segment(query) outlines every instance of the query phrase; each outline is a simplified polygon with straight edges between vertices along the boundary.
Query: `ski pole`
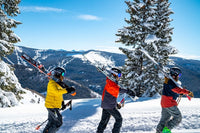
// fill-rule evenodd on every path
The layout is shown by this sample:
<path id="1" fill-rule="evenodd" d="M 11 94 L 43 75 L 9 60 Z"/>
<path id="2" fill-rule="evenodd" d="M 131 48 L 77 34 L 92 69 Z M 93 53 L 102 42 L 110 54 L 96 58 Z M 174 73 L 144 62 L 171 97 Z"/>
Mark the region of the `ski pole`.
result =
<path id="1" fill-rule="evenodd" d="M 69 109 L 70 110 L 72 110 L 72 99 L 64 105 L 69 106 L 70 106 Z M 39 125 L 34 129 L 39 130 L 42 125 L 47 121 L 48 121 L 48 119 L 46 120 Z M 60 108 L 59 110 L 61 110 Z"/>
<path id="2" fill-rule="evenodd" d="M 184 94 L 180 94 L 177 100 L 177 106 L 179 104 L 183 95 Z"/>
<path id="3" fill-rule="evenodd" d="M 122 100 L 117 104 L 117 109 L 121 109 L 121 107 L 124 107 L 125 101 L 125 95 Z"/>
<path id="4" fill-rule="evenodd" d="M 178 105 L 180 101 L 183 95 L 184 94 L 180 94 L 178 100 L 177 99 L 177 103 Z M 191 97 L 187 95 L 184 95 L 189 99 L 187 100 L 191 101 Z"/>
<path id="5" fill-rule="evenodd" d="M 177 106 L 178 106 L 180 102 L 183 95 L 184 94 L 180 94 L 177 100 Z M 172 116 L 169 118 L 172 119 L 174 117 Z"/>
<path id="6" fill-rule="evenodd" d="M 47 121 L 48 121 L 48 119 L 46 120 L 39 125 L 34 129 L 39 130 L 42 125 Z"/>

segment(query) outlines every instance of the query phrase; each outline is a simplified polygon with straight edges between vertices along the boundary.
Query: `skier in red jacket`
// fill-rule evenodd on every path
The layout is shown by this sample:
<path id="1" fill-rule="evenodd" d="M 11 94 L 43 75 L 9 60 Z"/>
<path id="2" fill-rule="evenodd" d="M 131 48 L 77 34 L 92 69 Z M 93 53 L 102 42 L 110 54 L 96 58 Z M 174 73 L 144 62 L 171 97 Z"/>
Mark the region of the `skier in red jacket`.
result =
<path id="1" fill-rule="evenodd" d="M 162 115 L 159 123 L 157 126 L 156 133 L 162 133 L 162 131 L 170 132 L 168 133 L 172 132 L 170 130 L 176 126 L 181 122 L 182 118 L 180 110 L 178 109 L 176 100 L 180 93 L 181 94 L 185 94 L 190 96 L 193 97 L 193 93 L 191 91 L 184 89 L 178 87 L 172 80 L 165 77 L 165 80 L 162 93 L 161 102 L 162 111 L 161 114 Z M 181 76 L 181 70 L 177 67 L 173 67 L 171 68 L 170 69 L 170 74 L 175 81 L 178 81 L 180 76 Z"/>
<path id="2" fill-rule="evenodd" d="M 102 115 L 101 120 L 97 129 L 97 133 L 103 133 L 111 116 L 111 115 L 115 118 L 115 122 L 114 127 L 112 130 L 112 133 L 119 133 L 122 125 L 122 117 L 120 113 L 117 109 L 117 100 L 116 102 L 119 93 L 126 93 L 130 95 L 131 96 L 135 96 L 135 94 L 132 90 L 128 89 L 123 89 L 119 87 L 117 83 L 119 80 L 121 76 L 121 72 L 120 70 L 116 68 L 112 68 L 110 72 L 111 72 L 111 76 L 113 76 L 116 81 L 116 82 L 113 81 L 107 78 L 106 79 L 106 83 L 105 87 L 103 91 L 102 98 L 101 107 L 103 108 L 102 113 Z"/>

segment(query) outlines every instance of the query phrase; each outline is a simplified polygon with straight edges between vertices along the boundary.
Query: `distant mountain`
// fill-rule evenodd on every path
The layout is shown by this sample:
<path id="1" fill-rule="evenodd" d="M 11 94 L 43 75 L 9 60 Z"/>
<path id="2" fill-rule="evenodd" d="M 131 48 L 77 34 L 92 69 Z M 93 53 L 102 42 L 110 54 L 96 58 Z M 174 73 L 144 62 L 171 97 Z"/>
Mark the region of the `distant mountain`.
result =
<path id="1" fill-rule="evenodd" d="M 112 67 L 113 66 L 123 66 L 126 56 L 122 54 L 111 53 L 109 52 L 92 50 L 86 51 L 76 51 L 54 50 L 46 50 L 36 49 L 24 47 L 18 46 L 20 47 L 15 47 L 14 53 L 8 57 L 6 61 L 13 65 L 15 68 L 15 73 L 18 78 L 20 83 L 21 83 L 22 87 L 26 88 L 26 87 L 37 91 L 41 93 L 46 91 L 46 87 L 48 82 L 47 78 L 36 70 L 36 69 L 31 66 L 20 57 L 20 53 L 24 52 L 36 60 L 42 63 L 49 72 L 52 69 L 57 66 L 61 66 L 65 68 L 67 72 L 67 77 L 73 81 L 66 80 L 65 82 L 70 85 L 74 85 L 77 89 L 77 95 L 73 98 L 85 98 L 96 97 L 100 96 L 97 93 L 101 94 L 105 83 L 105 76 L 99 72 L 97 70 L 93 63 L 100 63 L 106 66 Z M 183 74 L 181 78 L 182 84 L 183 86 L 187 86 L 190 90 L 194 92 L 196 97 L 200 97 L 199 93 L 200 91 L 199 87 L 200 85 L 200 71 L 199 64 L 200 66 L 200 61 L 194 60 L 188 60 L 176 57 L 170 57 L 176 62 L 174 63 L 183 70 Z M 85 55 L 93 64 L 87 61 L 83 55 Z M 71 98 L 69 95 L 65 98 Z"/>

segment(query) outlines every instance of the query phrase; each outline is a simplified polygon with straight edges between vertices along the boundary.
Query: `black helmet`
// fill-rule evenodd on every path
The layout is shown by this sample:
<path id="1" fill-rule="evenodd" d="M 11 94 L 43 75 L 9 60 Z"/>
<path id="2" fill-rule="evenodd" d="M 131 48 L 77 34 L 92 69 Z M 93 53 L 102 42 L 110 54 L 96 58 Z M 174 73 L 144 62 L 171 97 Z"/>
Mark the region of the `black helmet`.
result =
<path id="1" fill-rule="evenodd" d="M 118 76 L 119 77 L 121 77 L 121 70 L 120 70 L 116 68 L 113 68 L 110 70 L 111 74 L 114 74 Z"/>
<path id="2" fill-rule="evenodd" d="M 59 79 L 61 75 L 64 76 L 65 74 L 65 69 L 64 69 L 60 67 L 55 67 L 57 68 L 53 69 L 51 73 L 54 77 Z"/>
<path id="3" fill-rule="evenodd" d="M 182 73 L 180 69 L 181 68 L 176 67 L 172 67 L 171 69 L 170 67 L 170 75 L 173 76 L 180 76 Z"/>

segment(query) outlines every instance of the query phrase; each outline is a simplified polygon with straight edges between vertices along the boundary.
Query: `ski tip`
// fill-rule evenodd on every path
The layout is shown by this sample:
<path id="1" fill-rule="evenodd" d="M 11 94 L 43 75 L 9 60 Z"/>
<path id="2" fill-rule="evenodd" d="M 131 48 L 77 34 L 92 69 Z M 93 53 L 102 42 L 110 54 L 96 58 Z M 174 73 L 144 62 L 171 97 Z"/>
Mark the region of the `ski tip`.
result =
<path id="1" fill-rule="evenodd" d="M 38 125 L 35 129 L 35 130 L 39 130 L 40 129 L 40 125 Z"/>
<path id="2" fill-rule="evenodd" d="M 140 98 L 136 96 L 133 98 L 132 97 L 130 98 L 134 101 L 136 101 Z"/>

